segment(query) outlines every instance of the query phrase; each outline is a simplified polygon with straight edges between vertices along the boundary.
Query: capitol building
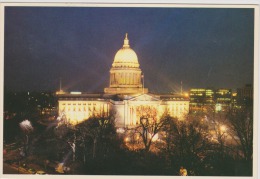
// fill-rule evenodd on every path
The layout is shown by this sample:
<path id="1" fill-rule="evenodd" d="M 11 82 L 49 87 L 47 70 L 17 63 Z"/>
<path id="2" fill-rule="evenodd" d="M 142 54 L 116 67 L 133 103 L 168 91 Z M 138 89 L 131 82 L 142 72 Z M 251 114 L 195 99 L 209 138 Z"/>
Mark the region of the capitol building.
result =
<path id="1" fill-rule="evenodd" d="M 87 119 L 92 116 L 104 115 L 108 115 L 112 113 L 115 115 L 115 119 L 116 127 L 129 127 L 138 125 L 140 122 L 140 118 L 145 108 L 149 108 L 156 112 L 156 118 L 159 120 L 166 110 L 170 116 L 175 117 L 179 119 L 183 119 L 184 115 L 189 112 L 189 99 L 188 99 L 182 95 L 166 94 L 150 94 L 148 89 L 144 87 L 144 81 L 137 55 L 133 49 L 131 49 L 128 37 L 126 33 L 122 48 L 116 52 L 110 71 L 110 79 L 109 86 L 104 89 L 104 93 L 93 93 L 93 94 L 78 92 L 64 92 L 61 90 L 56 93 L 58 97 L 58 104 L 59 114 L 65 116 L 67 121 L 72 124 L 77 124 Z"/>

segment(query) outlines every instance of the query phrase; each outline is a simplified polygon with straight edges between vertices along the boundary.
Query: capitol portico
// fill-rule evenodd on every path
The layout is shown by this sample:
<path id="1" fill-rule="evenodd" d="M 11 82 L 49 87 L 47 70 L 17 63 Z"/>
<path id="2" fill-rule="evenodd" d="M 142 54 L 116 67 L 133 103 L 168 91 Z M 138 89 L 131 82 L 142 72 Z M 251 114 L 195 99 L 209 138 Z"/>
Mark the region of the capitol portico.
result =
<path id="1" fill-rule="evenodd" d="M 110 80 L 109 87 L 105 88 L 103 93 L 99 94 L 77 93 L 70 92 L 72 93 L 61 92 L 57 93 L 58 101 L 59 113 L 64 115 L 69 122 L 73 124 L 76 124 L 88 119 L 90 117 L 96 115 L 109 115 L 112 111 L 115 115 L 116 127 L 125 127 L 134 126 L 140 123 L 140 117 L 143 115 L 142 112 L 144 108 L 148 108 L 155 112 L 157 119 L 166 111 L 173 117 L 181 119 L 189 112 L 189 100 L 183 96 L 170 94 L 166 95 L 148 93 L 148 89 L 144 88 L 143 77 L 138 58 L 134 50 L 130 48 L 130 45 L 127 33 L 122 46 L 115 55 L 110 72 Z"/>

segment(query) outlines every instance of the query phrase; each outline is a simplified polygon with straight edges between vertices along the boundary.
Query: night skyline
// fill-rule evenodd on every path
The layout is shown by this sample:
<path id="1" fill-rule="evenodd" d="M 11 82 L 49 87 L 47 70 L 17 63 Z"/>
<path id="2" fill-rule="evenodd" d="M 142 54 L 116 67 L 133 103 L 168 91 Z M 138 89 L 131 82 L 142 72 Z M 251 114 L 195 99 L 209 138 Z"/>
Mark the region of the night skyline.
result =
<path id="1" fill-rule="evenodd" d="M 180 82 L 182 81 L 184 90 L 200 87 L 228 88 L 235 89 L 243 86 L 248 83 L 253 84 L 253 60 L 254 38 L 254 9 L 205 8 L 122 8 L 44 7 L 6 7 L 5 9 L 4 80 L 5 88 L 18 91 L 45 90 L 55 91 L 59 89 L 59 81 L 62 77 L 63 89 L 70 91 L 78 91 L 99 92 L 109 85 L 109 73 L 115 54 L 122 46 L 125 33 L 129 34 L 130 47 L 137 53 L 140 66 L 145 75 L 145 85 L 151 92 L 171 92 L 180 90 Z"/>

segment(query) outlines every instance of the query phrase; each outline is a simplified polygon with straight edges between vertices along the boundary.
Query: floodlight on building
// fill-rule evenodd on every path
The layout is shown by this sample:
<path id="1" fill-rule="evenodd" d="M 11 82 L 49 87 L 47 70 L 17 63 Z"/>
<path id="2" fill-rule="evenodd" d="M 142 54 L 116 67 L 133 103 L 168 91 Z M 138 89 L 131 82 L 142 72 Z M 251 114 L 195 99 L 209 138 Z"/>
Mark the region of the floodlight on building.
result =
<path id="1" fill-rule="evenodd" d="M 82 92 L 72 91 L 74 92 L 70 92 L 70 94 L 75 94 L 73 95 L 82 94 Z"/>

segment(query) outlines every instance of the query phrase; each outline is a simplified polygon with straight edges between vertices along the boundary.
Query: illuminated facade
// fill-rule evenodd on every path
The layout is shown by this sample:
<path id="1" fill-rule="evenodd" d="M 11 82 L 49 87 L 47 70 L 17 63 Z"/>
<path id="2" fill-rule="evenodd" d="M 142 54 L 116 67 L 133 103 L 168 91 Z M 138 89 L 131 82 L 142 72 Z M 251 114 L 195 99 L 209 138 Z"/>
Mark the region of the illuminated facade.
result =
<path id="1" fill-rule="evenodd" d="M 190 89 L 190 110 L 193 111 L 202 111 L 207 110 L 207 107 L 215 107 L 216 111 L 222 111 L 227 109 L 227 107 L 230 107 L 232 99 L 232 93 L 231 89 L 217 89 L 217 90 L 202 88 L 192 88 L 194 89 Z"/>
<path id="2" fill-rule="evenodd" d="M 247 84 L 242 88 L 238 88 L 237 91 L 237 104 L 239 105 L 243 105 L 251 103 L 253 103 L 253 85 L 249 84 Z"/>
<path id="3" fill-rule="evenodd" d="M 122 48 L 116 53 L 110 72 L 110 80 L 109 87 L 104 89 L 104 93 L 100 94 L 69 93 L 57 93 L 59 106 L 59 111 L 60 115 L 64 114 L 68 123 L 76 124 L 88 119 L 90 117 L 96 115 L 107 115 L 113 113 L 115 116 L 116 127 L 129 127 L 134 126 L 140 123 L 140 118 L 142 114 L 142 110 L 144 107 L 156 110 L 156 117 L 159 119 L 162 114 L 166 111 L 173 117 L 181 119 L 189 112 L 189 99 L 183 96 L 169 95 L 157 95 L 148 93 L 148 89 L 143 86 L 142 74 L 136 53 L 130 48 L 129 41 L 126 33 L 126 36 Z"/>
<path id="4" fill-rule="evenodd" d="M 230 104 L 231 103 L 232 91 L 231 89 L 219 89 L 215 91 L 215 99 L 216 103 L 226 104 Z"/>
<path id="5" fill-rule="evenodd" d="M 223 111 L 227 109 L 231 106 L 232 98 L 232 90 L 230 89 L 219 89 L 215 91 L 215 95 L 214 95 L 216 106 L 216 111 Z"/>
<path id="6" fill-rule="evenodd" d="M 203 110 L 206 105 L 208 105 L 212 104 L 213 100 L 213 91 L 211 89 L 199 88 L 192 88 L 194 89 L 190 89 L 190 94 L 189 92 L 190 100 L 190 110 L 194 111 Z"/>

